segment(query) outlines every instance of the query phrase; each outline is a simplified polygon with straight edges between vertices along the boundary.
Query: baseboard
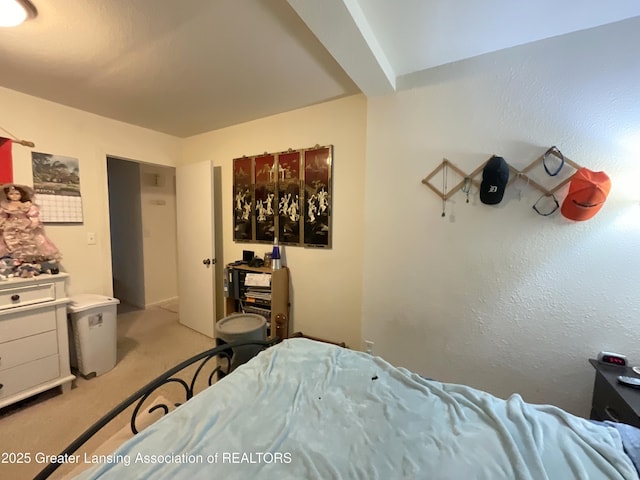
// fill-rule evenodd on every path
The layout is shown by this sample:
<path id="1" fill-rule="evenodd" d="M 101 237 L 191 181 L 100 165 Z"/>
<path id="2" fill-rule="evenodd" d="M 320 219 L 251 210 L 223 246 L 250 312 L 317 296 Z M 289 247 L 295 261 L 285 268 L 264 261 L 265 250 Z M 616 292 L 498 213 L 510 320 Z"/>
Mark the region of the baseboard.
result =
<path id="1" fill-rule="evenodd" d="M 156 302 L 145 304 L 145 309 L 155 307 L 165 307 L 172 304 L 177 304 L 179 299 L 179 297 L 173 297 L 168 299 L 167 299 Z"/>

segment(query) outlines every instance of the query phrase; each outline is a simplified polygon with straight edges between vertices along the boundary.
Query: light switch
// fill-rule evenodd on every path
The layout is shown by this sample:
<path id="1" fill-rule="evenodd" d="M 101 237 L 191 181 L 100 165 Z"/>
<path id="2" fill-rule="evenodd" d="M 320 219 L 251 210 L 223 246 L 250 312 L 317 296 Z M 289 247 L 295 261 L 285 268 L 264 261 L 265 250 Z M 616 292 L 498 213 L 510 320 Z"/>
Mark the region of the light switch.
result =
<path id="1" fill-rule="evenodd" d="M 92 232 L 88 232 L 90 233 L 87 233 L 87 241 L 88 245 L 95 245 L 96 243 L 96 234 Z"/>

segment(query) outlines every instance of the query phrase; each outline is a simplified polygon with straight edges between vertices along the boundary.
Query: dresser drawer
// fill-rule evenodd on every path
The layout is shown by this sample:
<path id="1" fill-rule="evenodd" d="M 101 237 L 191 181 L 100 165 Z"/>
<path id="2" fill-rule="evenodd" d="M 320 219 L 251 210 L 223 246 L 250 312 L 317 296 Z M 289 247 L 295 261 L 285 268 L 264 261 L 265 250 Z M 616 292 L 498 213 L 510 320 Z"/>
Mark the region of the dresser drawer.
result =
<path id="1" fill-rule="evenodd" d="M 21 306 L 51 301 L 56 300 L 55 285 L 52 283 L 39 284 L 15 288 L 0 290 L 0 310 L 4 310 Z"/>
<path id="2" fill-rule="evenodd" d="M 54 330 L 42 334 L 34 335 L 8 342 L 0 343 L 0 371 L 4 370 L 45 357 L 49 357 L 58 353 L 57 332 Z"/>
<path id="3" fill-rule="evenodd" d="M 0 340 L 6 342 L 56 329 L 56 318 L 55 307 L 36 308 L 27 314 L 6 312 L 7 314 L 0 317 Z"/>
<path id="4" fill-rule="evenodd" d="M 0 400 L 7 397 L 56 378 L 60 375 L 58 355 L 54 355 L 11 368 L 6 370 L 0 371 Z"/>

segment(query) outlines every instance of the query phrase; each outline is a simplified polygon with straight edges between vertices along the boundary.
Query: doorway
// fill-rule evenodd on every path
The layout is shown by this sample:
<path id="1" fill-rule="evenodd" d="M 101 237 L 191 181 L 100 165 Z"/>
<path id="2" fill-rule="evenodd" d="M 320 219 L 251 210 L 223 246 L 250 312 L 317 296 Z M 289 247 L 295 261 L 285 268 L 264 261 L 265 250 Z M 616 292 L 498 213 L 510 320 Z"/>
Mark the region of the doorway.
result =
<path id="1" fill-rule="evenodd" d="M 144 263 L 142 233 L 142 217 L 140 196 L 140 165 L 136 162 L 111 157 L 107 157 L 107 165 L 110 223 L 110 233 L 112 256 L 113 295 L 121 301 L 120 312 L 145 308 L 145 296 Z"/>
<path id="2" fill-rule="evenodd" d="M 112 272 L 114 296 L 120 300 L 122 312 L 158 306 L 177 313 L 178 298 L 177 275 L 177 240 L 175 168 L 108 156 L 107 167 L 112 255 Z"/>

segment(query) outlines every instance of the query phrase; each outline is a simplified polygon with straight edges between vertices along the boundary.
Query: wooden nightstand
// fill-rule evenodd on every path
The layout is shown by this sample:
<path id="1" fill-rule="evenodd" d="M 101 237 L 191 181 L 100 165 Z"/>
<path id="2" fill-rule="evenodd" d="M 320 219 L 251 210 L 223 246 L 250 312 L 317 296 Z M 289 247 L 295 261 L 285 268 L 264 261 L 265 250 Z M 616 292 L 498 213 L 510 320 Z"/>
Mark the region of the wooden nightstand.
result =
<path id="1" fill-rule="evenodd" d="M 590 419 L 603 421 L 607 420 L 624 423 L 635 426 L 640 428 L 640 390 L 617 383 L 617 377 L 622 375 L 634 377 L 638 377 L 630 367 L 624 367 L 602 364 L 593 358 L 589 360 L 596 370 Z"/>

